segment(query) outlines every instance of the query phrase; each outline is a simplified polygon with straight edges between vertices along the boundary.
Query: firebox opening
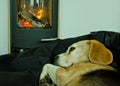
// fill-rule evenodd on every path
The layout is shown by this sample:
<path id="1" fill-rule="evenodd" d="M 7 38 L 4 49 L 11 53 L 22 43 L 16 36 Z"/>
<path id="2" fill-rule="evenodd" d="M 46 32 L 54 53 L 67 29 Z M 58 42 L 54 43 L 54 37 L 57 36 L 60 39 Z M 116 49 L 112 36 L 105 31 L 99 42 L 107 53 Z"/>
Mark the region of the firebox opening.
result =
<path id="1" fill-rule="evenodd" d="M 52 26 L 52 0 L 17 0 L 17 26 L 20 27 L 27 27 L 25 28 L 30 27 L 28 28 L 37 27 L 42 27 L 46 29 L 47 28 L 53 27 Z"/>

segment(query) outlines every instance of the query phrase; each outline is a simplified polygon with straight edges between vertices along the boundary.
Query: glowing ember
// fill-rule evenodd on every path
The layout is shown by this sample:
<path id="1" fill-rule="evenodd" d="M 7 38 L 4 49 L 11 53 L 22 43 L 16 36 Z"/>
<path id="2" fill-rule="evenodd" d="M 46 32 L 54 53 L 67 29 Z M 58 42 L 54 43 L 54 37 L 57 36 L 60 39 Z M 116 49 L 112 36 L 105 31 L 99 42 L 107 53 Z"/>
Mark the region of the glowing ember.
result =
<path id="1" fill-rule="evenodd" d="M 33 27 L 33 25 L 25 19 L 23 17 L 21 21 L 23 26 L 26 27 Z"/>

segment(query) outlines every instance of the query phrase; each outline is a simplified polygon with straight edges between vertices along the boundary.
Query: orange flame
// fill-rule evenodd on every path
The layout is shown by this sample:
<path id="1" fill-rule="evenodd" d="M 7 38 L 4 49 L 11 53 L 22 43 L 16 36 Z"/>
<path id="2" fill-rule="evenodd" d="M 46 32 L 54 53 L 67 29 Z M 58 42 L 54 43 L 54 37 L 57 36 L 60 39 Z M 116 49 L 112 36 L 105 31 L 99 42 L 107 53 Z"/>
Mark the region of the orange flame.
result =
<path id="1" fill-rule="evenodd" d="M 43 15 L 43 9 L 39 9 L 35 14 L 35 15 L 38 19 L 42 19 L 41 18 Z"/>
<path id="2" fill-rule="evenodd" d="M 26 27 L 33 27 L 33 25 L 25 19 L 23 17 L 21 21 L 23 26 Z"/>

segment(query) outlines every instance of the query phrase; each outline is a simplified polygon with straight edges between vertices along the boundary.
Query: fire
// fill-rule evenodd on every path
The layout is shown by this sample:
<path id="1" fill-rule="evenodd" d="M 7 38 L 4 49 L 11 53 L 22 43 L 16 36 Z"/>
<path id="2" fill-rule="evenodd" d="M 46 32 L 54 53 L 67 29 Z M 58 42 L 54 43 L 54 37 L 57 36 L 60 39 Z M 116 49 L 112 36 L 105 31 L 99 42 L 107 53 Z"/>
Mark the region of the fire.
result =
<path id="1" fill-rule="evenodd" d="M 36 18 L 41 19 L 41 18 L 43 15 L 43 9 L 39 9 L 35 14 Z"/>
<path id="2" fill-rule="evenodd" d="M 21 21 L 23 26 L 26 27 L 33 27 L 33 25 L 25 19 L 23 17 Z"/>

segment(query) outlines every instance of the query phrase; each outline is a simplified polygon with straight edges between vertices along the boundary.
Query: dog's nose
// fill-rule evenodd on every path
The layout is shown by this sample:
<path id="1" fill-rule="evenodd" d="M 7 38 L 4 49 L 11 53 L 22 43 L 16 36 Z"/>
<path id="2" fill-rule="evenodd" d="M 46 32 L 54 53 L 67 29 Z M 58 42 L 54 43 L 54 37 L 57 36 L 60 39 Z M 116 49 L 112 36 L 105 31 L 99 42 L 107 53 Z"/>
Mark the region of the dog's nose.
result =
<path id="1" fill-rule="evenodd" d="M 59 55 L 58 55 L 54 57 L 54 65 L 58 65 L 58 61 Z"/>
<path id="2" fill-rule="evenodd" d="M 60 57 L 58 55 L 54 57 L 54 60 L 56 60 Z"/>

